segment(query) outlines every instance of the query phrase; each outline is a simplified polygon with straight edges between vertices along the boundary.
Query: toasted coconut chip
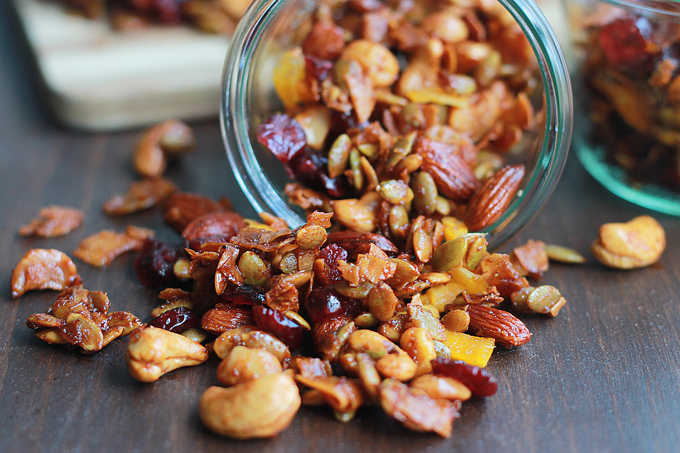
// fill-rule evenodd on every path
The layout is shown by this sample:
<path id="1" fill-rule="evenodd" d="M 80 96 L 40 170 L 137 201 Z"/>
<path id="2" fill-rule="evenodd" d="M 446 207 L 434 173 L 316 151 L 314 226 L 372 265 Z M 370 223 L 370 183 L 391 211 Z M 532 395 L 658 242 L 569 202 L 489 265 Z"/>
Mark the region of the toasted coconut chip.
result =
<path id="1" fill-rule="evenodd" d="M 84 221 L 84 213 L 78 209 L 58 206 L 50 206 L 41 209 L 38 217 L 32 220 L 30 224 L 20 227 L 19 234 L 23 236 L 35 236 L 48 238 L 62 236 L 67 234 L 79 227 Z"/>

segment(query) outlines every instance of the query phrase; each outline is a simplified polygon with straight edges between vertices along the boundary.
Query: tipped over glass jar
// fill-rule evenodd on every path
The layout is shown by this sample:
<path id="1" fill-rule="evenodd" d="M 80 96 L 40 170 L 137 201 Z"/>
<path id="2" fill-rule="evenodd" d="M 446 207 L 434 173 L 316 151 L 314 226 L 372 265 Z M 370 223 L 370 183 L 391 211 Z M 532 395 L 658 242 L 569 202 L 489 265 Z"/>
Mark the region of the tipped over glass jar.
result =
<path id="1" fill-rule="evenodd" d="M 669 214 L 680 216 L 680 3 L 673 1 L 609 1 L 575 0 L 569 3 L 569 13 L 575 54 L 578 64 L 574 72 L 575 88 L 581 94 L 577 97 L 574 148 L 585 168 L 610 191 L 638 205 Z"/>
<path id="2" fill-rule="evenodd" d="M 346 1 L 262 0 L 253 4 L 237 27 L 225 64 L 221 118 L 226 148 L 234 174 L 256 211 L 270 212 L 294 227 L 304 222 L 305 210 L 333 210 L 342 228 L 379 233 L 398 241 L 408 241 L 408 232 L 419 218 L 487 233 L 492 248 L 513 237 L 543 206 L 557 183 L 567 156 L 571 136 L 572 104 L 569 76 L 556 37 L 538 7 L 531 0 L 465 1 L 350 0 Z"/>

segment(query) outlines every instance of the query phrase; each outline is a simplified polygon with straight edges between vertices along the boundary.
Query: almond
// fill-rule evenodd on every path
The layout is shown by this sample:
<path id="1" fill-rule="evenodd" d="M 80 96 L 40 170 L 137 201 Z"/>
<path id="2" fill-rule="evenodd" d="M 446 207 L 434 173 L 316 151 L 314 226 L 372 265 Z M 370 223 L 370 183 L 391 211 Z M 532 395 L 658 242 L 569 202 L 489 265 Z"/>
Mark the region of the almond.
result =
<path id="1" fill-rule="evenodd" d="M 468 161 L 464 158 L 466 146 L 473 146 L 471 142 L 460 143 L 456 146 L 437 142 L 423 137 L 415 145 L 416 151 L 423 159 L 420 169 L 431 175 L 440 194 L 445 196 L 456 202 L 466 202 L 478 187 L 479 183 Z"/>
<path id="2" fill-rule="evenodd" d="M 466 212 L 465 223 L 470 231 L 478 231 L 487 227 L 497 220 L 505 210 L 516 195 L 525 172 L 524 164 L 503 167 L 490 178 L 470 197 Z"/>
<path id="3" fill-rule="evenodd" d="M 493 338 L 500 344 L 506 347 L 518 346 L 527 343 L 531 337 L 531 333 L 523 322 L 511 314 L 505 311 L 481 305 L 469 305 L 467 309 L 470 319 L 469 330 L 476 335 Z"/>
<path id="4" fill-rule="evenodd" d="M 204 314 L 201 321 L 201 327 L 206 330 L 214 333 L 219 334 L 244 325 L 255 325 L 255 320 L 251 308 L 242 308 L 229 305 L 222 303 L 218 303 L 215 307 Z"/>

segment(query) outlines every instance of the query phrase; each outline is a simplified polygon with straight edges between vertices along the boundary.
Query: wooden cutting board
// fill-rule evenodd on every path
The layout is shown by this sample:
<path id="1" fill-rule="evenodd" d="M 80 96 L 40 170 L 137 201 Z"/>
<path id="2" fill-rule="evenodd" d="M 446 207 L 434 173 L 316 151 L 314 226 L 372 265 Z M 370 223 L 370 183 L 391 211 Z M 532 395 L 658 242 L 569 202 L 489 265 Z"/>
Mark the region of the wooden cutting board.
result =
<path id="1" fill-rule="evenodd" d="M 167 27 L 153 27 L 139 31 L 121 33 L 114 30 L 103 20 L 92 20 L 68 14 L 58 5 L 38 0 L 12 0 L 35 58 L 48 105 L 58 119 L 67 126 L 89 130 L 109 130 L 141 126 L 170 118 L 193 119 L 217 115 L 220 102 L 220 87 L 223 65 L 228 46 L 228 39 L 223 36 L 207 35 L 183 26 Z"/>

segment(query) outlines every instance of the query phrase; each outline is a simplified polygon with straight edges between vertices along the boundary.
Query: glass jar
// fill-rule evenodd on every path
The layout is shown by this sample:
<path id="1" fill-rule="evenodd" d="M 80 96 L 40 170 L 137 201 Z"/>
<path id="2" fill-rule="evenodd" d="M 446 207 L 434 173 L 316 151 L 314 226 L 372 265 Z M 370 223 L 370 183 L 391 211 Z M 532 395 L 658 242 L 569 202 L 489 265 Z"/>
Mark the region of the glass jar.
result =
<path id="1" fill-rule="evenodd" d="M 259 212 L 266 211 L 284 219 L 291 227 L 304 223 L 305 213 L 289 202 L 283 189 L 290 180 L 281 163 L 256 140 L 257 126 L 273 113 L 283 109 L 275 91 L 272 76 L 282 56 L 287 50 L 300 45 L 305 36 L 305 25 L 317 8 L 317 2 L 310 0 L 258 0 L 249 8 L 236 30 L 225 63 L 221 117 L 222 130 L 228 157 L 235 176 L 255 210 Z M 491 247 L 496 247 L 508 240 L 530 221 L 548 199 L 558 180 L 566 160 L 570 143 L 573 116 L 570 80 L 564 59 L 556 38 L 546 19 L 532 0 L 500 0 L 499 2 L 509 13 L 526 37 L 535 57 L 535 68 L 540 74 L 531 101 L 539 119 L 532 134 L 506 154 L 507 162 L 522 162 L 526 169 L 519 191 L 502 215 L 492 224 L 484 228 Z"/>
<path id="2" fill-rule="evenodd" d="M 574 51 L 577 62 L 573 76 L 576 96 L 576 124 L 574 138 L 574 148 L 584 167 L 609 190 L 628 201 L 664 213 L 680 216 L 680 4 L 673 1 L 642 1 L 636 0 L 614 1 L 573 0 L 568 4 Z"/>

